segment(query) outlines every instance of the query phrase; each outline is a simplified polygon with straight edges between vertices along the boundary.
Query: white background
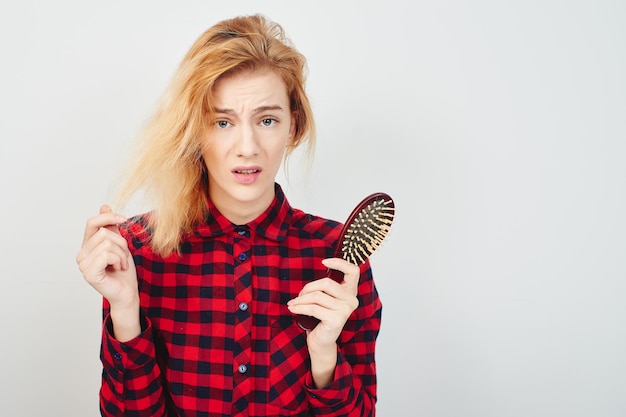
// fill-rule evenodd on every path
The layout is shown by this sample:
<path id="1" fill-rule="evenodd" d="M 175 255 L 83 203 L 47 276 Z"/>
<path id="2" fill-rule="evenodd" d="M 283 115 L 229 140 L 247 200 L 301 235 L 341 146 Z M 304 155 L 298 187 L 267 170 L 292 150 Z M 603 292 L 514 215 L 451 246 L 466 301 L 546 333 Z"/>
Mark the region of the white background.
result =
<path id="1" fill-rule="evenodd" d="M 189 46 L 207 27 L 225 18 L 259 11 L 282 24 L 296 45 L 309 59 L 309 90 L 320 131 L 316 159 L 308 177 L 293 163 L 289 183 L 281 179 L 291 203 L 312 213 L 343 220 L 360 199 L 373 191 L 386 191 L 396 199 L 397 218 L 387 242 L 371 259 L 384 306 L 383 325 L 378 344 L 379 416 L 473 417 L 626 416 L 626 244 L 626 3 L 622 1 L 488 1 L 222 1 L 55 1 L 4 2 L 0 10 L 0 173 L 1 263 L 0 316 L 0 408 L 5 416 L 97 416 L 99 379 L 100 296 L 82 280 L 74 259 L 80 245 L 84 221 L 114 196 L 112 191 L 130 145 Z"/>

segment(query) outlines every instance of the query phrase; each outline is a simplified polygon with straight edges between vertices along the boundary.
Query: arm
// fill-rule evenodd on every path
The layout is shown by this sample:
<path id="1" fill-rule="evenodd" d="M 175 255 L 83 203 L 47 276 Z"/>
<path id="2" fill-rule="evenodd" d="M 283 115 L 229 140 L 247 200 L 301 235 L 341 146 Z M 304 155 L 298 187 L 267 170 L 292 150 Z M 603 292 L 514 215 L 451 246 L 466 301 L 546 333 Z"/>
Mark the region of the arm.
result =
<path id="1" fill-rule="evenodd" d="M 146 319 L 142 330 L 139 311 L 139 298 L 136 269 L 127 241 L 117 227 L 126 220 L 122 217 L 113 213 L 107 205 L 100 208 L 100 214 L 88 220 L 81 249 L 77 256 L 77 262 L 85 280 L 97 290 L 104 298 L 104 321 L 101 351 L 101 359 L 104 367 L 100 397 L 102 416 L 164 416 L 162 390 L 150 325 Z"/>
<path id="2" fill-rule="evenodd" d="M 375 287 L 368 261 L 358 268 L 342 260 L 331 260 L 324 263 L 329 267 L 344 272 L 344 282 L 339 284 L 329 279 L 320 280 L 307 284 L 299 296 L 290 302 L 290 308 L 294 313 L 312 315 L 320 319 L 320 323 L 306 337 L 311 360 L 311 373 L 307 383 L 311 404 L 317 415 L 348 416 L 375 416 L 376 388 L 375 343 L 380 327 L 382 306 Z"/>

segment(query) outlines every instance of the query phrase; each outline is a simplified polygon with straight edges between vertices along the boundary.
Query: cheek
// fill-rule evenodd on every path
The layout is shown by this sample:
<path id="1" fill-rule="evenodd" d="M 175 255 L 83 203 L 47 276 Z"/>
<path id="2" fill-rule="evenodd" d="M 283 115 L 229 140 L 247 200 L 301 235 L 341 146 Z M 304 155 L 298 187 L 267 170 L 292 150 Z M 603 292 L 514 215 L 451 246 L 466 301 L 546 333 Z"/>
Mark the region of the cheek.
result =
<path id="1" fill-rule="evenodd" d="M 205 161 L 221 161 L 224 157 L 224 152 L 223 145 L 221 148 L 218 141 L 207 142 L 201 149 L 201 153 Z"/>
<path id="2" fill-rule="evenodd" d="M 212 148 L 213 149 L 206 149 L 202 150 L 202 157 L 205 168 L 208 173 L 212 174 L 216 174 L 220 170 L 220 166 L 223 166 L 224 158 L 219 156 L 216 149 Z"/>
<path id="3" fill-rule="evenodd" d="M 201 153 L 203 161 L 205 165 L 205 166 L 210 162 L 212 158 L 211 153 L 207 152 L 206 150 L 202 150 Z"/>
<path id="4" fill-rule="evenodd" d="M 282 142 L 278 145 L 276 147 L 273 152 L 277 160 L 282 160 L 285 154 L 287 148 L 291 143 L 290 139 L 286 141 Z"/>

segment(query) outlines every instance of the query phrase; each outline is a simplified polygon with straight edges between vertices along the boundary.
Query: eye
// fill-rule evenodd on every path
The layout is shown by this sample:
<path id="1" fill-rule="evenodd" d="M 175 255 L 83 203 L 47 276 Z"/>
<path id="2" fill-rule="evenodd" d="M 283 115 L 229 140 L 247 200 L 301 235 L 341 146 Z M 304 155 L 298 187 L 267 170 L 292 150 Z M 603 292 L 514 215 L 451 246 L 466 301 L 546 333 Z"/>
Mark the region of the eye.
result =
<path id="1" fill-rule="evenodd" d="M 227 128 L 230 124 L 228 121 L 224 120 L 219 120 L 216 122 L 216 126 L 221 129 Z"/>
<path id="2" fill-rule="evenodd" d="M 273 118 L 265 118 L 261 120 L 260 124 L 263 126 L 268 127 L 273 126 L 276 122 L 277 124 L 277 120 Z"/>

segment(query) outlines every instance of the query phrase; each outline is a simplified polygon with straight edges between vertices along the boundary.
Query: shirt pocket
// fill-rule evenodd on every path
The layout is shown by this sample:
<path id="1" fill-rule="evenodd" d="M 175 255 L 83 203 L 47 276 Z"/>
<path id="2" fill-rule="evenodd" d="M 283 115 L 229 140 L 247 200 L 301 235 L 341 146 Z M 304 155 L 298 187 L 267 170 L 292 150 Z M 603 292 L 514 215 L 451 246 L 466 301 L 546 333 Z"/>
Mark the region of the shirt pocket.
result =
<path id="1" fill-rule="evenodd" d="M 310 361 L 306 341 L 306 333 L 298 327 L 292 316 L 278 318 L 272 322 L 269 346 L 270 363 L 269 374 L 268 399 L 269 403 L 280 408 L 295 411 L 305 410 L 308 406 L 305 384 L 305 380 L 310 368 Z"/>

